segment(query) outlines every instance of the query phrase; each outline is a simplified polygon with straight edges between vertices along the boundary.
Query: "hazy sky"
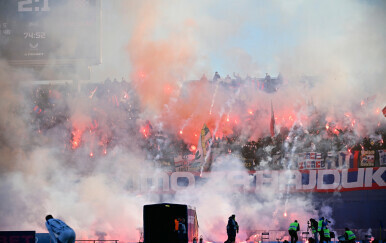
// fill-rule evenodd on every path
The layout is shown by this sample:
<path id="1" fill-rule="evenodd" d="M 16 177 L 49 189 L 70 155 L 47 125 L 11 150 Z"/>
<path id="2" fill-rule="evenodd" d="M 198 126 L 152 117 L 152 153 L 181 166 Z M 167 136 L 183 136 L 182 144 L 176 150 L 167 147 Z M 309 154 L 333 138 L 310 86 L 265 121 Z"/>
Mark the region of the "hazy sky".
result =
<path id="1" fill-rule="evenodd" d="M 385 54 L 385 48 L 383 42 L 385 35 L 384 25 L 385 21 L 385 1 L 305 1 L 301 0 L 287 1 L 228 1 L 216 1 L 212 0 L 198 1 L 102 1 L 102 42 L 103 64 L 94 68 L 93 79 L 97 73 L 106 70 L 121 75 L 129 75 L 134 60 L 130 60 L 131 51 L 126 48 L 132 38 L 141 38 L 145 47 L 151 42 L 160 42 L 164 41 L 175 47 L 169 50 L 178 52 L 183 48 L 189 49 L 189 57 L 194 60 L 194 64 L 185 74 L 186 78 L 199 78 L 203 72 L 211 76 L 216 70 L 223 76 L 236 72 L 242 75 L 263 76 L 267 71 L 275 76 L 278 72 L 282 72 L 289 59 L 305 55 L 310 58 L 320 58 L 320 52 L 334 52 L 338 50 L 345 52 L 340 54 L 344 57 L 349 46 L 356 45 L 349 49 L 351 55 L 369 56 L 369 47 L 377 52 Z M 141 32 L 135 32 L 138 27 L 147 29 Z M 186 46 L 181 45 L 182 41 Z"/>

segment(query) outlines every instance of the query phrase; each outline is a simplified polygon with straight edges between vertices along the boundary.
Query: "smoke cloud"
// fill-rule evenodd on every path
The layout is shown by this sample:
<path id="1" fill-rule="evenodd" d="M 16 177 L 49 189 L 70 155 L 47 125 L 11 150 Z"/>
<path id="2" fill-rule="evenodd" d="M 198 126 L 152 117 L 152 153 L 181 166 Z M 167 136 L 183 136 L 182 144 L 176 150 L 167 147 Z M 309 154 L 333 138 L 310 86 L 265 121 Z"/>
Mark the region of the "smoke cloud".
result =
<path id="1" fill-rule="evenodd" d="M 101 65 L 91 67 L 91 83 L 104 81 L 108 77 L 124 78 L 129 81 L 121 96 L 109 97 L 108 85 L 80 92 L 70 82 L 60 97 L 51 88 L 47 98 L 69 114 L 60 121 L 45 121 L 43 125 L 35 121 L 41 107 L 46 118 L 58 108 L 41 106 L 33 101 L 35 86 L 23 81 L 37 79 L 31 70 L 12 67 L 4 60 L 0 60 L 0 106 L 2 113 L 0 120 L 0 215 L 0 230 L 34 230 L 45 233 L 44 218 L 47 213 L 62 219 L 75 229 L 78 239 L 117 239 L 124 242 L 138 241 L 142 225 L 142 207 L 146 204 L 162 202 L 181 203 L 196 206 L 201 234 L 209 241 L 224 241 L 226 237 L 226 224 L 229 216 L 235 214 L 240 227 L 239 240 L 251 239 L 261 230 L 277 229 L 287 230 L 290 222 L 297 219 L 304 230 L 308 218 L 322 216 L 331 218 L 331 208 L 323 208 L 321 216 L 315 209 L 311 196 L 292 195 L 285 191 L 277 192 L 268 186 L 257 193 L 246 193 L 251 178 L 238 156 L 223 156 L 217 159 L 205 183 L 169 196 L 131 190 L 149 175 L 156 177 L 162 169 L 147 161 L 142 136 L 138 129 L 148 120 L 152 123 L 154 133 L 163 131 L 171 139 L 181 140 L 188 145 L 197 145 L 199 132 L 205 123 L 215 137 L 232 136 L 236 130 L 243 142 L 269 135 L 270 105 L 272 101 L 275 113 L 276 129 L 289 128 L 296 138 L 297 125 L 310 126 L 320 117 L 323 127 L 328 123 L 342 129 L 351 125 L 354 135 L 348 139 L 355 140 L 362 136 L 376 136 L 375 130 L 386 126 L 381 110 L 386 105 L 384 28 L 386 7 L 384 2 L 366 3 L 362 1 L 299 1 L 288 2 L 276 1 L 247 1 L 242 3 L 231 1 L 165 1 L 158 3 L 151 1 L 102 1 L 102 23 L 101 45 L 103 61 Z M 275 93 L 266 93 L 249 84 L 235 89 L 226 88 L 211 81 L 214 71 L 218 71 L 225 83 L 236 77 L 264 77 L 266 72 L 283 76 L 283 84 Z M 61 53 L 73 50 L 70 43 L 59 48 Z M 289 152 L 307 146 L 301 143 L 287 148 Z M 225 178 L 215 176 L 220 171 L 230 172 Z M 312 142 L 316 143 L 326 134 L 322 134 Z M 166 140 L 165 146 L 178 146 Z M 57 28 L 54 22 L 49 22 L 51 28 Z M 74 143 L 80 135 L 79 145 Z"/>

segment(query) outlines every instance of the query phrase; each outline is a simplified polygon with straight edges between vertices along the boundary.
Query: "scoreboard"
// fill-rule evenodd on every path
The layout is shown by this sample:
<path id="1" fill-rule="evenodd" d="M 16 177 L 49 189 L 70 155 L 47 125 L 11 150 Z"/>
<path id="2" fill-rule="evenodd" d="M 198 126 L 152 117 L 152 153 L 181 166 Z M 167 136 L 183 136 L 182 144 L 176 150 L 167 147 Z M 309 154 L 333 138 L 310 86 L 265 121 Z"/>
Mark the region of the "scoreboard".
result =
<path id="1" fill-rule="evenodd" d="M 101 13 L 100 4 L 100 0 L 0 0 L 0 58 L 7 60 L 11 65 L 30 66 L 62 65 L 71 66 L 80 63 L 87 66 L 100 64 L 101 60 L 100 43 L 100 17 Z"/>

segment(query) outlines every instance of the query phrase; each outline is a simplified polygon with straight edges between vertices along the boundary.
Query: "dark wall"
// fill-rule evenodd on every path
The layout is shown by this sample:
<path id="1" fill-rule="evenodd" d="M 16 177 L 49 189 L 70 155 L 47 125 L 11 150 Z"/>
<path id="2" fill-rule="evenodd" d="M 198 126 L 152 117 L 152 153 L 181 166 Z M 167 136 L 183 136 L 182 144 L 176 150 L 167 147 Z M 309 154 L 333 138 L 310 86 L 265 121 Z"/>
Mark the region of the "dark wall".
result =
<path id="1" fill-rule="evenodd" d="M 374 237 L 379 239 L 380 226 L 386 224 L 386 189 L 382 189 L 378 190 L 370 190 L 354 191 L 335 193 L 314 193 L 314 200 L 318 210 L 320 210 L 322 206 L 328 206 L 332 208 L 332 219 L 336 222 L 332 227 L 335 229 L 343 229 L 347 227 L 356 231 L 360 239 L 364 238 L 364 235 L 367 234 L 369 229 L 371 229 L 371 233 Z M 386 235 L 383 232 L 384 238 Z M 322 215 L 321 211 L 319 215 Z"/>

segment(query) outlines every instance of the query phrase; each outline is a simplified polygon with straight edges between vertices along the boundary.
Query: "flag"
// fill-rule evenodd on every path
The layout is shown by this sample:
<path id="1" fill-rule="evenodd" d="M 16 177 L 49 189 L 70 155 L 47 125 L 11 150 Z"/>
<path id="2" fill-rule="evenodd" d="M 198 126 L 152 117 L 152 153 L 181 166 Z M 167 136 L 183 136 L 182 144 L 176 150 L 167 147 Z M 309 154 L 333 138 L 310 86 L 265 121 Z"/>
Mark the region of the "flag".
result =
<path id="1" fill-rule="evenodd" d="M 209 169 L 210 163 L 210 150 L 212 138 L 209 128 L 204 124 L 200 134 L 196 153 L 194 163 L 190 166 L 189 171 L 199 171 L 203 167 L 204 171 Z"/>
<path id="2" fill-rule="evenodd" d="M 374 167 L 375 165 L 374 154 L 375 156 L 375 151 L 363 151 L 362 149 L 361 154 L 361 158 L 360 163 L 361 167 Z"/>
<path id="3" fill-rule="evenodd" d="M 379 156 L 379 162 L 380 166 L 385 166 L 386 164 L 386 150 L 378 150 Z"/>
<path id="4" fill-rule="evenodd" d="M 204 124 L 202 129 L 201 132 L 199 142 L 199 146 L 201 146 L 203 153 L 202 153 L 205 158 L 209 149 L 211 140 L 211 136 L 209 128 Z"/>
<path id="5" fill-rule="evenodd" d="M 272 137 L 275 136 L 275 121 L 273 108 L 272 101 L 271 102 L 271 115 L 270 128 L 270 132 Z"/>

